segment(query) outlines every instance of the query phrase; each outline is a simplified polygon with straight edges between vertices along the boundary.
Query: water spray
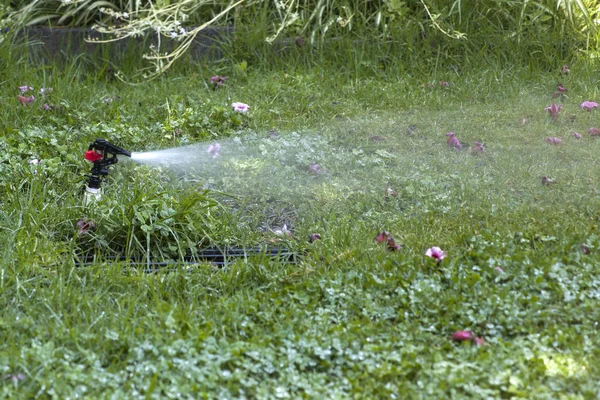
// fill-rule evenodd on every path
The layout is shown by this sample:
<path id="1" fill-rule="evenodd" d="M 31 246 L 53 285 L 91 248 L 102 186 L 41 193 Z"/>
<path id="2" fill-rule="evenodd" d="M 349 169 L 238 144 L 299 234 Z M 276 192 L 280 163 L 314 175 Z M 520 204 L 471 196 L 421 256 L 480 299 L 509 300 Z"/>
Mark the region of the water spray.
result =
<path id="1" fill-rule="evenodd" d="M 206 157 L 212 160 L 220 157 L 221 145 L 217 143 L 210 145 L 206 148 L 202 145 L 195 145 L 179 148 L 145 152 L 131 152 L 100 138 L 91 143 L 84 156 L 85 159 L 93 163 L 89 179 L 85 186 L 84 205 L 87 205 L 100 199 L 102 195 L 101 186 L 104 177 L 108 175 L 110 167 L 118 162 L 118 156 L 128 156 L 134 161 L 156 166 L 165 164 L 173 168 L 181 168 L 187 170 L 191 167 L 207 168 L 210 162 L 205 161 Z M 147 257 L 133 258 L 123 255 L 102 259 L 107 262 L 117 262 L 135 265 L 146 266 L 145 272 L 154 272 L 177 264 L 194 265 L 200 262 L 207 262 L 219 267 L 223 267 L 233 262 L 237 258 L 247 259 L 251 255 L 266 257 L 284 263 L 298 263 L 298 255 L 283 247 L 260 246 L 255 248 L 236 247 L 230 248 L 198 248 L 196 252 L 187 254 L 175 262 L 157 261 Z M 88 254 L 82 254 L 81 259 L 76 261 L 76 265 L 81 266 L 91 265 L 97 262 L 97 255 L 93 252 Z M 219 172 L 215 169 L 211 169 L 215 173 Z"/>
<path id="2" fill-rule="evenodd" d="M 93 163 L 93 166 L 87 183 L 85 187 L 84 202 L 84 206 L 93 201 L 98 200 L 101 196 L 101 185 L 103 177 L 108 175 L 108 168 L 118 162 L 117 155 L 123 155 L 131 157 L 131 152 L 117 146 L 104 139 L 96 139 L 89 147 L 85 155 L 85 159 Z"/>

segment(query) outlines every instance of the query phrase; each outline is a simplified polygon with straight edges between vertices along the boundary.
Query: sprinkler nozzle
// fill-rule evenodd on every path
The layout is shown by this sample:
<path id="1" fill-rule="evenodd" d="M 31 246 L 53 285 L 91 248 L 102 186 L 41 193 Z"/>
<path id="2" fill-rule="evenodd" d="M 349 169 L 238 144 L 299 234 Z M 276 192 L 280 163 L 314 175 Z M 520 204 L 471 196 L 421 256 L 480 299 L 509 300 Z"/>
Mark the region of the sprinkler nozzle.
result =
<path id="1" fill-rule="evenodd" d="M 88 188 L 95 189 L 99 189 L 102 181 L 102 177 L 108 175 L 108 167 L 118 162 L 117 154 L 132 157 L 130 152 L 111 143 L 104 139 L 96 139 L 89 147 L 84 156 L 85 159 L 93 163 L 93 165 L 87 186 Z"/>

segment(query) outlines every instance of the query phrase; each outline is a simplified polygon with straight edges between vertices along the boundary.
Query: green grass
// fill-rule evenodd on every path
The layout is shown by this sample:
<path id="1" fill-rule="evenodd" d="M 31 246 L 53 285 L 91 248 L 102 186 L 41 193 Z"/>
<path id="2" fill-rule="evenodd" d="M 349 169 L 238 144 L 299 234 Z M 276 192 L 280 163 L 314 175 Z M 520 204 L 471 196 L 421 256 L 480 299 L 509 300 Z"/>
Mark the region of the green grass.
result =
<path id="1" fill-rule="evenodd" d="M 586 113 L 577 107 L 582 100 L 598 100 L 597 77 L 585 64 L 572 66 L 568 77 L 520 69 L 400 74 L 390 70 L 370 76 L 370 67 L 346 70 L 330 66 L 286 68 L 230 65 L 190 66 L 188 72 L 136 87 L 102 80 L 75 63 L 63 74 L 42 66 L 19 75 L 4 72 L 0 108 L 1 141 L 0 276 L 0 375 L 24 375 L 22 380 L 3 379 L 0 392 L 4 398 L 472 398 L 594 398 L 598 392 L 598 327 L 599 177 L 596 165 L 600 142 L 584 132 L 598 123 L 597 111 Z M 223 144 L 223 157 L 186 171 L 152 168 L 123 161 L 111 168 L 102 201 L 90 208 L 83 207 L 81 189 L 90 167 L 81 156 L 95 137 L 104 137 L 134 152 L 217 141 Z M 75 267 L 73 256 L 83 249 L 103 255 L 124 252 L 133 257 L 172 259 L 196 244 L 225 246 L 284 245 L 302 255 L 297 265 L 256 257 L 218 269 L 205 264 L 150 274 L 122 263 Z M 552 121 L 544 111 L 559 79 L 569 89 L 559 121 Z M 22 84 L 55 89 L 47 98 L 23 107 L 15 97 Z M 452 130 L 464 144 L 485 142 L 487 152 L 479 156 L 447 149 L 445 133 Z M 469 329 L 486 338 L 487 346 L 452 343 L 451 333 Z M 378 231 L 390 231 L 404 248 L 391 253 L 373 240 Z M 439 266 L 423 255 L 428 247 L 441 246 L 449 255 Z M 93 235 L 77 235 L 76 222 L 85 216 L 97 222 Z M 230 76 L 224 88 L 213 91 L 204 83 L 215 73 Z M 231 101 L 250 103 L 251 112 L 243 117 L 229 111 Z M 282 241 L 272 232 L 286 223 L 294 235 Z M 450 88 L 426 88 L 425 83 L 450 80 Z M 306 168 L 317 162 L 326 172 L 313 176 Z M 544 143 L 550 135 L 564 138 L 560 147 Z M 320 232 L 322 240 L 309 245 L 307 235 Z M 46 100 L 56 106 L 54 112 L 39 109 Z M 554 185 L 542 186 L 542 175 L 557 180 Z M 573 130 L 585 135 L 580 142 L 570 137 Z M 385 197 L 388 183 L 398 197 Z M 31 158 L 43 159 L 40 165 L 28 165 Z M 579 249 L 582 243 L 591 250 L 588 256 Z M 204 184 L 216 190 L 197 191 Z M 419 131 L 406 133 L 413 124 Z"/>

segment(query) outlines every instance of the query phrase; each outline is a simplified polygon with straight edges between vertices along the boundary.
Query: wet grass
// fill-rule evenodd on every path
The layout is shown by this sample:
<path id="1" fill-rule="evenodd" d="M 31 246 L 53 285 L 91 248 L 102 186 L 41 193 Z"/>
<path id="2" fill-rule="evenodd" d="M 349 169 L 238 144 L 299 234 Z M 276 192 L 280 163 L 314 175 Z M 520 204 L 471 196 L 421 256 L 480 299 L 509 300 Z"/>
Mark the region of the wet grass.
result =
<path id="1" fill-rule="evenodd" d="M 482 71 L 456 76 L 384 76 L 349 79 L 329 69 L 240 71 L 223 65 L 217 73 L 230 76 L 224 87 L 214 91 L 204 83 L 212 76 L 209 69 L 135 87 L 65 74 L 36 71 L 4 81 L 0 123 L 4 125 L 0 225 L 0 299 L 2 308 L 0 353 L 1 395 L 7 398 L 182 398 L 512 398 L 594 398 L 598 391 L 598 238 L 599 180 L 595 165 L 600 143 L 585 132 L 598 124 L 597 110 L 587 113 L 577 107 L 582 100 L 597 100 L 595 77 L 572 67 L 572 75 Z M 197 170 L 175 171 L 122 162 L 112 168 L 101 203 L 85 208 L 81 202 L 81 189 L 89 168 L 81 155 L 95 137 L 104 137 L 134 152 L 217 141 L 223 145 L 223 156 Z M 107 255 L 117 252 L 173 259 L 198 244 L 226 246 L 283 245 L 302 254 L 298 264 L 285 264 L 259 257 L 240 260 L 220 269 L 207 264 L 183 265 L 150 275 L 122 263 L 100 263 L 77 268 L 73 257 L 83 248 Z M 17 101 L 17 85 L 55 88 L 48 97 L 24 107 Z M 449 149 L 444 134 L 452 130 L 466 147 L 477 141 L 485 143 L 485 154 Z M 450 335 L 457 330 L 470 330 L 485 338 L 486 346 L 451 342 Z M 379 231 L 389 231 L 404 248 L 392 253 L 374 240 Z M 449 254 L 439 265 L 423 255 L 428 247 L 439 246 Z M 95 232 L 78 235 L 76 221 L 85 217 L 96 222 Z M 556 122 L 543 109 L 554 100 L 565 105 Z M 231 113 L 229 103 L 243 101 L 252 107 L 248 116 Z M 567 98 L 550 98 L 559 79 L 569 90 Z M 284 238 L 272 232 L 286 224 L 293 236 Z M 562 137 L 562 145 L 547 144 L 545 137 Z M 306 237 L 319 232 L 322 240 L 309 244 Z M 39 109 L 44 102 L 54 104 L 54 111 Z M 449 80 L 450 87 L 426 84 Z M 584 135 L 580 141 L 570 136 L 574 130 Z M 544 186 L 542 176 L 556 181 Z M 385 193 L 388 185 L 398 196 Z M 318 163 L 318 174 L 308 170 Z"/>

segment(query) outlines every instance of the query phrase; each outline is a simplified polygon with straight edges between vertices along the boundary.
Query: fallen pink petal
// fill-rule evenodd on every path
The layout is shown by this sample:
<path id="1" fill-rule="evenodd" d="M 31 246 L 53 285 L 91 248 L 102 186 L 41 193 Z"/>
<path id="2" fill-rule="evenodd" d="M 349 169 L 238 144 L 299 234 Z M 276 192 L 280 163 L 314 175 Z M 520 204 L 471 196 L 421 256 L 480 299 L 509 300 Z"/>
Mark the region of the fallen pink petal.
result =
<path id="1" fill-rule="evenodd" d="M 556 182 L 554 181 L 556 180 L 546 177 L 548 176 L 543 176 L 541 179 L 543 185 L 550 185 Z"/>
<path id="2" fill-rule="evenodd" d="M 227 76 L 222 76 L 216 75 L 211 78 L 211 84 L 213 85 L 213 89 L 215 89 L 218 87 L 222 86 L 228 78 Z"/>
<path id="3" fill-rule="evenodd" d="M 387 240 L 387 249 L 390 251 L 397 251 L 401 249 L 402 249 L 403 245 L 401 244 L 396 244 L 393 238 Z"/>
<path id="4" fill-rule="evenodd" d="M 321 240 L 321 235 L 318 233 L 311 233 L 313 234 L 309 234 L 309 239 L 308 237 L 309 243 L 313 243 L 319 240 Z"/>
<path id="5" fill-rule="evenodd" d="M 425 255 L 426 256 L 437 260 L 439 262 L 438 263 L 446 257 L 446 253 L 440 248 L 435 246 L 426 250 Z"/>
<path id="6" fill-rule="evenodd" d="M 589 255 L 591 251 L 589 247 L 583 244 L 581 244 L 580 247 L 581 252 L 586 255 Z"/>
<path id="7" fill-rule="evenodd" d="M 219 157 L 220 155 L 221 146 L 219 143 L 215 143 L 208 146 L 207 152 L 213 156 L 213 159 L 215 159 Z"/>
<path id="8" fill-rule="evenodd" d="M 447 142 L 448 146 L 452 148 L 454 148 L 460 150 L 462 149 L 462 145 L 458 139 L 453 132 L 449 132 L 445 134 L 448 137 Z"/>
<path id="9" fill-rule="evenodd" d="M 272 232 L 278 236 L 286 236 L 290 237 L 292 236 L 292 232 L 288 229 L 286 224 L 284 224 L 281 229 L 277 229 Z"/>
<path id="10" fill-rule="evenodd" d="M 394 238 L 393 235 L 392 235 L 388 233 L 386 238 L 387 250 L 392 251 L 396 251 L 401 249 L 402 248 L 402 244 L 398 244 L 396 243 Z"/>
<path id="11" fill-rule="evenodd" d="M 308 167 L 308 172 L 314 174 L 321 174 L 325 171 L 324 170 L 320 165 L 315 163 L 316 164 L 310 164 Z"/>
<path id="12" fill-rule="evenodd" d="M 451 340 L 458 342 L 470 341 L 475 339 L 475 334 L 471 331 L 457 331 L 451 336 Z"/>
<path id="13" fill-rule="evenodd" d="M 567 89 L 561 84 L 563 83 L 559 83 L 557 87 L 557 91 L 563 93 L 567 92 Z"/>
<path id="14" fill-rule="evenodd" d="M 486 343 L 484 339 L 480 337 L 475 337 L 473 340 L 473 341 L 476 345 L 481 346 L 485 345 Z"/>
<path id="15" fill-rule="evenodd" d="M 23 106 L 27 106 L 27 105 L 35 100 L 35 97 L 33 96 L 23 96 L 19 95 L 17 96 L 19 100 L 23 105 Z"/>
<path id="16" fill-rule="evenodd" d="M 554 145 L 558 145 L 564 142 L 563 141 L 561 138 L 555 137 L 548 137 L 544 140 L 548 143 Z"/>
<path id="17" fill-rule="evenodd" d="M 234 112 L 238 112 L 245 113 L 249 112 L 250 106 L 244 103 L 239 102 L 235 102 L 231 104 L 231 108 L 232 107 Z"/>
<path id="18" fill-rule="evenodd" d="M 81 235 L 87 234 L 95 230 L 96 228 L 96 224 L 92 221 L 86 218 L 85 218 L 78 220 L 76 225 L 78 229 L 78 234 Z"/>
<path id="19" fill-rule="evenodd" d="M 550 116 L 554 119 L 557 119 L 559 115 L 560 110 L 563 108 L 563 105 L 557 105 L 557 104 L 553 102 L 550 106 L 546 107 L 544 110 L 549 112 Z"/>
<path id="20" fill-rule="evenodd" d="M 4 376 L 5 381 L 6 380 L 10 380 L 14 382 L 22 381 L 25 379 L 25 375 L 22 374 L 22 373 L 19 373 L 15 374 L 8 374 Z"/>
<path id="21" fill-rule="evenodd" d="M 382 142 L 387 140 L 387 138 L 379 135 L 374 135 L 369 138 L 371 141 L 378 142 Z"/>
<path id="22" fill-rule="evenodd" d="M 390 233 L 386 231 L 381 231 L 383 232 L 379 232 L 375 239 L 377 243 L 381 243 L 386 240 L 387 240 L 387 237 Z"/>
<path id="23" fill-rule="evenodd" d="M 392 251 L 400 250 L 403 246 L 402 244 L 397 244 L 393 236 L 390 232 L 386 231 L 383 231 L 379 232 L 375 239 L 377 243 L 379 243 L 386 242 L 387 248 L 387 250 Z"/>
<path id="24" fill-rule="evenodd" d="M 504 273 L 504 270 L 503 269 L 499 267 L 495 267 L 495 270 L 501 273 Z"/>
<path id="25" fill-rule="evenodd" d="M 591 111 L 596 108 L 598 108 L 598 103 L 590 101 L 585 101 L 579 105 L 582 110 Z"/>
<path id="26" fill-rule="evenodd" d="M 582 135 L 576 132 L 573 132 L 572 135 L 575 139 L 579 140 L 582 139 Z"/>
<path id="27" fill-rule="evenodd" d="M 600 136 L 600 129 L 598 128 L 590 128 L 588 131 L 588 133 L 592 136 Z"/>
<path id="28" fill-rule="evenodd" d="M 471 153 L 474 154 L 478 154 L 483 153 L 485 152 L 485 148 L 483 144 L 479 142 L 475 141 L 474 144 L 474 145 L 471 150 Z"/>
<path id="29" fill-rule="evenodd" d="M 398 195 L 397 191 L 393 190 L 390 186 L 387 186 L 386 191 L 386 196 L 388 196 L 397 197 Z"/>

